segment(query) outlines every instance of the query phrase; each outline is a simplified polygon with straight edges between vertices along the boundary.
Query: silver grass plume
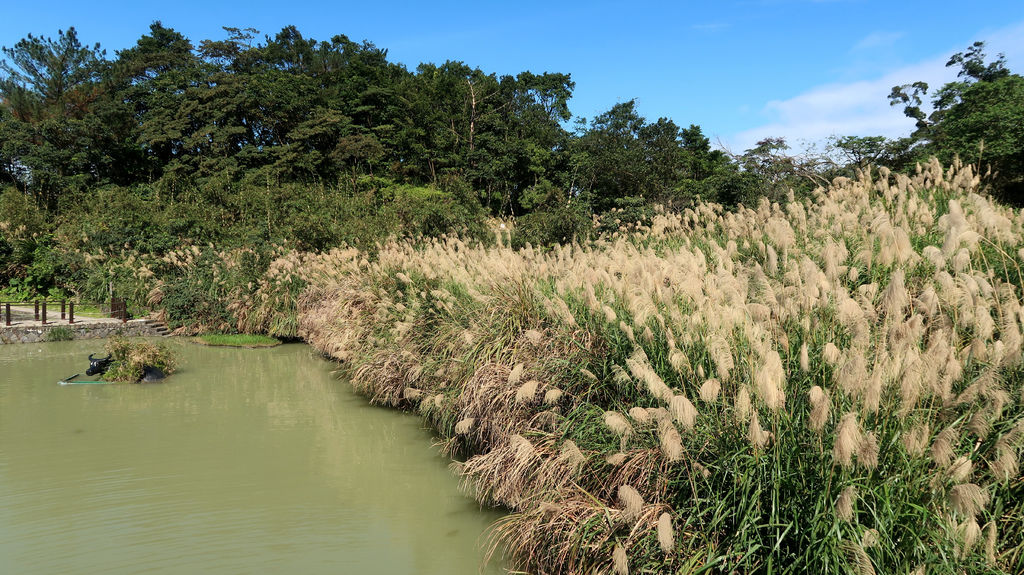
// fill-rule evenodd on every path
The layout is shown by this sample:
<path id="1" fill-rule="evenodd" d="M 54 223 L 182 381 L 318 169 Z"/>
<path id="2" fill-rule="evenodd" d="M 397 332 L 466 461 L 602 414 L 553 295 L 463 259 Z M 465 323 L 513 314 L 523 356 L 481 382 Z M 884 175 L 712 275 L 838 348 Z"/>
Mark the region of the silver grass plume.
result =
<path id="1" fill-rule="evenodd" d="M 707 345 L 708 352 L 715 364 L 715 368 L 719 377 L 723 380 L 728 380 L 735 365 L 730 346 L 726 339 L 719 334 L 715 334 L 708 340 Z"/>
<path id="2" fill-rule="evenodd" d="M 857 488 L 854 486 L 847 486 L 840 494 L 835 505 L 835 513 L 837 518 L 846 522 L 850 522 L 853 517 L 853 505 L 857 496 Z"/>
<path id="3" fill-rule="evenodd" d="M 759 396 L 769 409 L 776 411 L 784 407 L 786 398 L 783 388 L 785 381 L 785 372 L 778 352 L 772 348 L 766 355 L 755 375 L 756 388 Z"/>
<path id="4" fill-rule="evenodd" d="M 635 345 L 637 345 L 637 343 L 634 332 L 631 326 L 630 326 L 623 321 L 619 321 L 619 329 L 626 335 L 627 339 Z"/>
<path id="5" fill-rule="evenodd" d="M 622 509 L 623 515 L 626 520 L 629 524 L 633 524 L 640 517 L 644 503 L 643 498 L 639 492 L 631 486 L 623 484 L 619 487 L 617 493 L 619 503 Z"/>
<path id="6" fill-rule="evenodd" d="M 823 355 L 825 362 L 834 367 L 838 364 L 842 356 L 841 352 L 836 345 L 831 342 L 827 342 L 824 348 Z"/>
<path id="7" fill-rule="evenodd" d="M 629 575 L 628 558 L 625 548 L 620 543 L 616 543 L 613 550 L 612 556 L 613 570 L 616 575 Z"/>
<path id="8" fill-rule="evenodd" d="M 626 418 L 621 413 L 614 411 L 606 411 L 604 414 L 604 422 L 607 428 L 624 439 L 630 437 L 633 433 L 633 428 Z"/>
<path id="9" fill-rule="evenodd" d="M 848 467 L 852 465 L 852 459 L 854 454 L 859 450 L 862 440 L 862 433 L 856 415 L 852 412 L 844 415 L 841 419 L 837 429 L 835 443 L 833 449 L 833 457 L 836 462 L 844 467 Z"/>
<path id="10" fill-rule="evenodd" d="M 809 398 L 811 405 L 811 410 L 809 420 L 809 425 L 810 429 L 820 434 L 829 419 L 831 403 L 827 392 L 822 388 L 818 386 L 813 386 L 809 391 Z"/>
<path id="11" fill-rule="evenodd" d="M 640 424 L 646 424 L 650 422 L 652 418 L 651 414 L 645 408 L 634 406 L 628 412 L 629 416 L 635 421 Z"/>
<path id="12" fill-rule="evenodd" d="M 681 437 L 674 424 L 670 421 L 662 420 L 658 427 L 661 450 L 666 459 L 671 462 L 677 462 L 682 458 L 683 452 L 683 447 Z"/>
<path id="13" fill-rule="evenodd" d="M 995 521 L 991 521 L 984 526 L 985 542 L 985 553 L 986 561 L 989 566 L 995 566 L 996 560 L 997 527 Z"/>
<path id="14" fill-rule="evenodd" d="M 567 440 L 562 444 L 558 460 L 566 463 L 575 470 L 578 471 L 586 461 L 586 457 L 578 447 L 572 440 Z"/>
<path id="15" fill-rule="evenodd" d="M 863 437 L 857 455 L 858 463 L 868 470 L 872 470 L 876 468 L 878 464 L 879 448 L 877 438 L 873 432 L 867 432 Z"/>
<path id="16" fill-rule="evenodd" d="M 510 372 L 508 379 L 508 384 L 511 386 L 518 386 L 524 372 L 525 368 L 524 363 L 517 363 Z"/>
<path id="17" fill-rule="evenodd" d="M 954 427 L 949 427 L 939 433 L 933 442 L 931 448 L 931 455 L 933 460 L 939 467 L 944 468 L 948 467 L 953 459 L 954 451 L 954 445 L 959 439 L 959 435 L 957 431 Z"/>
<path id="18" fill-rule="evenodd" d="M 554 405 L 558 403 L 561 398 L 563 394 L 562 390 L 557 388 L 553 388 L 548 390 L 545 394 L 543 401 L 545 405 Z"/>
<path id="19" fill-rule="evenodd" d="M 930 435 L 930 429 L 928 423 L 922 423 L 905 433 L 902 440 L 905 448 L 910 455 L 917 456 L 922 456 L 928 446 L 928 442 Z"/>
<path id="20" fill-rule="evenodd" d="M 613 323 L 616 321 L 617 317 L 615 312 L 612 308 L 607 305 L 603 305 L 602 308 L 605 318 L 608 323 Z"/>
<path id="21" fill-rule="evenodd" d="M 999 481 L 1006 481 L 1017 475 L 1019 468 L 1016 450 L 1004 437 L 999 440 L 996 444 L 996 457 L 989 464 L 989 468 L 994 477 Z"/>
<path id="22" fill-rule="evenodd" d="M 771 436 L 771 433 L 766 431 L 761 428 L 757 411 L 755 410 L 752 414 L 748 427 L 748 441 L 757 448 L 764 448 L 767 444 Z"/>
<path id="23" fill-rule="evenodd" d="M 970 479 L 973 472 L 973 464 L 970 458 L 965 456 L 962 456 L 955 459 L 948 469 L 947 472 L 950 478 L 957 483 L 962 483 Z"/>
<path id="24" fill-rule="evenodd" d="M 749 392 L 746 387 L 741 387 L 737 393 L 734 402 L 734 413 L 738 422 L 741 423 L 745 423 L 750 416 L 751 408 L 751 402 Z"/>
<path id="25" fill-rule="evenodd" d="M 521 386 L 519 388 L 516 393 L 515 398 L 516 403 L 525 404 L 532 402 L 536 395 L 537 390 L 540 384 L 538 380 L 532 379 L 527 381 Z"/>
<path id="26" fill-rule="evenodd" d="M 624 453 L 619 452 L 614 454 L 609 455 L 604 459 L 608 464 L 616 467 L 622 465 L 626 460 L 628 456 Z"/>
<path id="27" fill-rule="evenodd" d="M 475 424 L 475 418 L 464 418 L 456 423 L 454 431 L 459 435 L 463 435 L 471 431 Z"/>
<path id="28" fill-rule="evenodd" d="M 959 525 L 957 530 L 963 544 L 960 553 L 961 558 L 967 556 L 976 544 L 981 535 L 981 529 L 978 523 L 974 517 L 969 517 Z"/>
<path id="29" fill-rule="evenodd" d="M 877 546 L 879 542 L 880 535 L 878 529 L 869 529 L 864 532 L 861 541 L 861 545 L 864 549 L 868 549 Z"/>
<path id="30" fill-rule="evenodd" d="M 968 517 L 973 518 L 988 504 L 989 498 L 988 492 L 978 485 L 973 483 L 958 484 L 949 490 L 949 504 L 956 511 Z"/>
<path id="31" fill-rule="evenodd" d="M 673 552 L 675 544 L 671 515 L 665 511 L 659 517 L 657 525 L 657 533 L 660 547 L 667 556 Z"/>
<path id="32" fill-rule="evenodd" d="M 846 551 L 853 565 L 854 571 L 857 575 L 875 575 L 876 572 L 870 557 L 862 547 L 856 543 L 847 541 L 842 544 L 843 549 Z"/>
<path id="33" fill-rule="evenodd" d="M 674 395 L 669 404 L 669 409 L 674 419 L 682 425 L 687 430 L 694 428 L 697 415 L 697 410 L 689 399 L 682 395 Z"/>
<path id="34" fill-rule="evenodd" d="M 901 268 L 897 268 L 893 272 L 889 283 L 882 297 L 882 308 L 887 318 L 891 320 L 896 317 L 902 316 L 903 312 L 910 302 L 910 297 L 905 286 L 905 271 Z"/>
<path id="35" fill-rule="evenodd" d="M 674 348 L 669 352 L 669 362 L 673 369 L 679 374 L 684 376 L 689 374 L 693 371 L 690 367 L 689 360 L 683 352 Z"/>
<path id="36" fill-rule="evenodd" d="M 721 385 L 717 379 L 713 378 L 706 380 L 699 390 L 699 395 L 702 401 L 710 403 L 717 400 L 721 390 Z"/>

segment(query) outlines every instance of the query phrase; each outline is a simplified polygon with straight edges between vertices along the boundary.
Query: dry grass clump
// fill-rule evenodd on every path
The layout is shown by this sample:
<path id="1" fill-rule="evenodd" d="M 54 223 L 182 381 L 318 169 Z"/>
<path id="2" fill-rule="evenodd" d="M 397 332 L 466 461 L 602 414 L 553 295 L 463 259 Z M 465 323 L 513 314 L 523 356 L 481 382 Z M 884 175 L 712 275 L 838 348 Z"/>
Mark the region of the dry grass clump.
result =
<path id="1" fill-rule="evenodd" d="M 376 401 L 420 411 L 467 461 L 459 467 L 467 486 L 484 501 L 505 506 L 511 513 L 496 526 L 495 536 L 525 568 L 537 573 L 730 571 L 737 572 L 910 572 L 921 568 L 961 573 L 1024 572 L 1024 485 L 1018 464 L 1024 436 L 1024 314 L 1021 263 L 1024 216 L 984 197 L 971 166 L 930 163 L 910 177 L 885 171 L 837 181 L 808 200 L 745 206 L 733 212 L 705 203 L 681 213 L 659 213 L 649 227 L 588 245 L 557 246 L 547 251 L 467 244 L 456 238 L 385 243 L 371 262 L 352 252 L 304 257 L 304 283 L 297 333 L 343 363 L 354 384 Z"/>

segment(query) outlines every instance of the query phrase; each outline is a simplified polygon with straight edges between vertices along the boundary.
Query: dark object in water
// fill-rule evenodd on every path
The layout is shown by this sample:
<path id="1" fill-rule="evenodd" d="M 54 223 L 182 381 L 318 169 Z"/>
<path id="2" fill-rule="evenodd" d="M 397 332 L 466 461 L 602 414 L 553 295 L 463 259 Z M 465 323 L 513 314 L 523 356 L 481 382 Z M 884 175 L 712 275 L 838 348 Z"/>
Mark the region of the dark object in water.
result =
<path id="1" fill-rule="evenodd" d="M 105 358 L 94 358 L 93 354 L 90 354 L 88 358 L 90 363 L 89 368 L 85 371 L 86 375 L 91 376 L 103 374 L 108 370 L 112 361 L 112 357 L 110 354 Z"/>
<path id="2" fill-rule="evenodd" d="M 142 383 L 151 383 L 163 380 L 167 376 L 160 369 L 152 366 L 145 365 L 143 368 L 143 376 L 141 380 Z"/>

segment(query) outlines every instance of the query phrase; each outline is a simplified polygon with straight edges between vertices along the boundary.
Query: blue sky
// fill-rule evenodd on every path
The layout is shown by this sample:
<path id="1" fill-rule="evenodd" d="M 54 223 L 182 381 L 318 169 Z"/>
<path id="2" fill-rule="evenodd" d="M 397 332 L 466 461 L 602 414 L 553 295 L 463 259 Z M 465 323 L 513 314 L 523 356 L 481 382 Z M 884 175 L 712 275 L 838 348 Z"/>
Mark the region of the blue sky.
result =
<path id="1" fill-rule="evenodd" d="M 1024 3 L 1020 0 L 978 0 L 970 4 L 935 1 L 815 0 L 749 0 L 710 2 L 606 2 L 600 1 L 438 2 L 229 2 L 181 0 L 175 2 L 121 1 L 89 3 L 54 0 L 44 3 L 10 2 L 0 16 L 0 45 L 10 46 L 29 33 L 54 36 L 59 29 L 75 25 L 83 42 L 99 42 L 110 54 L 133 45 L 155 19 L 195 41 L 224 38 L 222 26 L 251 27 L 271 36 L 285 25 L 295 25 L 307 38 L 326 39 L 339 33 L 389 49 L 389 58 L 413 69 L 418 63 L 460 60 L 489 72 L 512 75 L 524 70 L 571 73 L 577 87 L 570 107 L 575 115 L 591 118 L 619 102 L 636 98 L 639 111 L 651 120 L 664 116 L 681 125 L 699 124 L 714 141 L 738 153 L 765 136 L 782 136 L 797 148 L 801 142 L 819 142 L 831 134 L 905 136 L 913 127 L 900 111 L 889 107 L 886 98 L 891 86 L 923 79 L 936 87 L 956 75 L 943 67 L 950 54 L 964 50 L 975 40 L 987 40 L 989 55 L 1005 52 L 1010 70 L 1024 73 Z"/>

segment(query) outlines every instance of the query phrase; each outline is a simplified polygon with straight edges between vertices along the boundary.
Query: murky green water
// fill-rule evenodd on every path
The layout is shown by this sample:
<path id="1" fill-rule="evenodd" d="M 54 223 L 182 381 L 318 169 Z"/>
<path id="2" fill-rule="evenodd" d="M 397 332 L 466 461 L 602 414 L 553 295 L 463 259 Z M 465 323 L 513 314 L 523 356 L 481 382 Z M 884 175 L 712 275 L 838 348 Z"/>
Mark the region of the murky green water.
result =
<path id="1" fill-rule="evenodd" d="M 459 492 L 456 481 L 417 417 L 373 407 L 328 373 L 332 366 L 299 344 L 265 350 L 237 350 L 178 343 L 181 371 L 159 385 L 58 386 L 56 381 L 87 368 L 87 354 L 102 349 L 102 340 L 0 347 L 0 574 L 102 573 L 107 574 L 346 574 L 471 574 L 480 572 L 485 527 L 498 517 Z M 501 573 L 499 566 L 489 565 L 484 573 Z"/>

